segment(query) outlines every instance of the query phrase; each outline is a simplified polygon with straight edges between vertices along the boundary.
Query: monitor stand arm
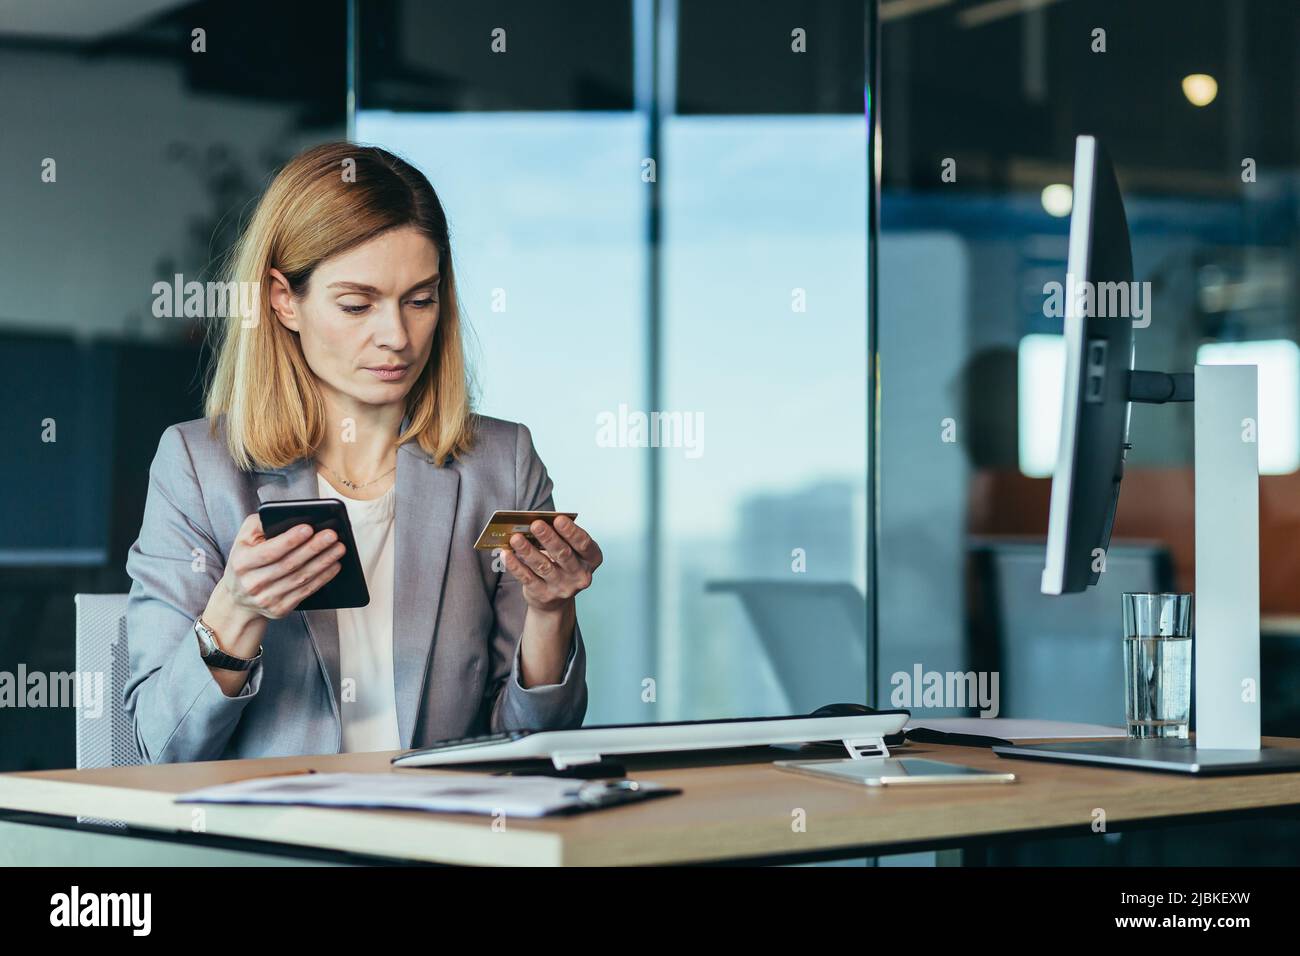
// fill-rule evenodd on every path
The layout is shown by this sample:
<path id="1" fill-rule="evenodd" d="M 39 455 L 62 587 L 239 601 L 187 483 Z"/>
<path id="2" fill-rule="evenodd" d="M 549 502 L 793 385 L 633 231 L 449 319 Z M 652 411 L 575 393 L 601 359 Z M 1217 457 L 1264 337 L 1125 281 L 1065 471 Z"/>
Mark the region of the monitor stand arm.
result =
<path id="1" fill-rule="evenodd" d="M 1152 404 L 1161 404 L 1169 402 L 1190 402 L 1194 400 L 1195 390 L 1195 373 L 1168 373 L 1140 370 L 1133 370 L 1130 374 L 1129 400 L 1133 402 Z"/>

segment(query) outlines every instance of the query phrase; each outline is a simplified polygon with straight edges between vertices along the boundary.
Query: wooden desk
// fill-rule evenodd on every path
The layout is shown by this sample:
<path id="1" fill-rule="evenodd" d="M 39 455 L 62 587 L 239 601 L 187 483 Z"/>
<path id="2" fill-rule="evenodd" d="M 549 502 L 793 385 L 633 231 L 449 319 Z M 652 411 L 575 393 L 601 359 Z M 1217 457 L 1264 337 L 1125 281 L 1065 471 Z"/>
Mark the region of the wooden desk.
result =
<path id="1" fill-rule="evenodd" d="M 263 853 L 308 848 L 401 861 L 497 865 L 622 865 L 809 858 L 822 854 L 861 856 L 954 844 L 975 838 L 1049 831 L 1088 834 L 1097 808 L 1104 809 L 1109 829 L 1138 821 L 1300 805 L 1300 773 L 1203 778 L 1005 759 L 983 749 L 911 744 L 897 752 L 1018 773 L 1018 784 L 922 789 L 874 789 L 782 772 L 765 761 L 791 758 L 789 751 L 734 754 L 732 764 L 683 766 L 680 754 L 675 766 L 628 765 L 628 776 L 682 787 L 680 796 L 572 817 L 541 820 L 509 819 L 498 833 L 489 817 L 301 807 L 204 806 L 206 835 L 239 839 Z M 390 770 L 388 752 L 120 768 L 0 774 L 0 809 L 69 817 L 80 815 L 121 820 L 133 828 L 172 832 L 171 842 L 158 842 L 157 862 L 167 862 L 167 849 L 203 840 L 192 833 L 193 805 L 172 803 L 175 793 L 245 777 L 300 769 L 440 773 L 455 771 Z M 1268 738 L 1267 745 L 1300 747 L 1300 740 Z M 802 833 L 792 825 L 799 809 L 807 823 Z"/>

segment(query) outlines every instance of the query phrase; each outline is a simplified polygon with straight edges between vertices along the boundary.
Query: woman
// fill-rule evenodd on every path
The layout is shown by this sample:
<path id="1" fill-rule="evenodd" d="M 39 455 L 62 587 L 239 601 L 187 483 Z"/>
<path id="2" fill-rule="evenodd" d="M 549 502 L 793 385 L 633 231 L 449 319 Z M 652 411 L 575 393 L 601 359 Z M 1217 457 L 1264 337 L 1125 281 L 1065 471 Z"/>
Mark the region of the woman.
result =
<path id="1" fill-rule="evenodd" d="M 471 413 L 448 228 L 438 196 L 421 172 L 382 149 L 339 143 L 314 147 L 295 158 L 273 180 L 234 252 L 230 280 L 257 284 L 254 315 L 227 317 L 206 397 L 207 418 L 172 426 L 163 433 L 152 468 L 143 526 L 126 564 L 133 581 L 127 612 L 131 671 L 124 698 L 142 757 L 157 762 L 398 749 L 491 732 L 578 726 L 586 709 L 585 654 L 573 603 L 603 559 L 595 541 L 571 520 L 531 525 L 544 551 L 516 533 L 497 558 L 472 546 L 494 510 L 553 510 L 551 481 L 525 426 Z M 294 611 L 295 606 L 337 574 L 344 545 L 330 532 L 299 526 L 268 541 L 256 511 L 266 500 L 341 498 L 347 509 L 372 600 L 364 609 Z"/>

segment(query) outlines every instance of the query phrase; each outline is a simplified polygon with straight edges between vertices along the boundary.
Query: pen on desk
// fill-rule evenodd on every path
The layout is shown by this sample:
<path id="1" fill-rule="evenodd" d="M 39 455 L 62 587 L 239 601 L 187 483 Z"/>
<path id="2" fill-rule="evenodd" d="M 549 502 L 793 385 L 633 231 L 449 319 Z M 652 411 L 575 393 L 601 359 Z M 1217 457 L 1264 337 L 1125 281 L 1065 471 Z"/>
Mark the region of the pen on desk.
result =
<path id="1" fill-rule="evenodd" d="M 240 782 L 248 780 L 276 777 L 300 775 L 318 773 L 315 769 L 309 768 L 305 769 L 259 774 L 238 778 L 227 783 Z"/>

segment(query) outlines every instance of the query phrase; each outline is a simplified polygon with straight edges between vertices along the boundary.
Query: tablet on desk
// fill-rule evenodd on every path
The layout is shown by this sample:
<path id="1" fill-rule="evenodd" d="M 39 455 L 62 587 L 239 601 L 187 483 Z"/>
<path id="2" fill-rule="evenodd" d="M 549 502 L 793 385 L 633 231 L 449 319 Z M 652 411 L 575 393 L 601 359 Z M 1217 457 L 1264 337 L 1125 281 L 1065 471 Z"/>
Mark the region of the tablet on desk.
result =
<path id="1" fill-rule="evenodd" d="M 1012 783 L 1017 779 L 1014 773 L 989 771 L 950 763 L 918 758 L 867 758 L 857 759 L 802 761 L 776 761 L 773 765 L 783 770 L 869 786 L 928 785 L 951 784 Z"/>

